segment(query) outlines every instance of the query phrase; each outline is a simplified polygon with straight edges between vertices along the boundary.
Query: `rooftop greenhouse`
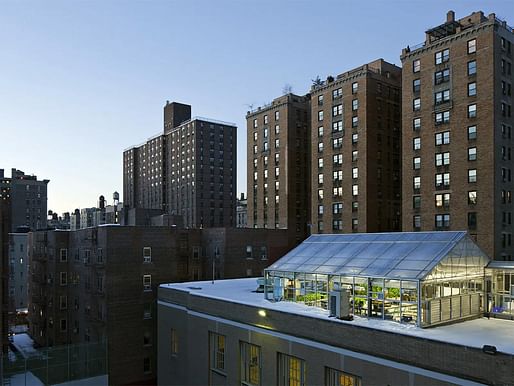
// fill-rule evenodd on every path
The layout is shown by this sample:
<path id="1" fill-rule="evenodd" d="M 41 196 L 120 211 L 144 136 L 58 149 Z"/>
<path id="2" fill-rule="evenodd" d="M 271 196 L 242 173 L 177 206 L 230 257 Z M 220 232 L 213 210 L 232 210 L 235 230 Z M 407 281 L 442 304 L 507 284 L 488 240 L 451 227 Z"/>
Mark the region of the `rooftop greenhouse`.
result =
<path id="1" fill-rule="evenodd" d="M 482 313 L 484 306 L 484 268 L 490 260 L 465 232 L 403 232 L 399 233 L 313 235 L 265 270 L 265 296 L 268 300 L 300 302 L 316 307 L 328 308 L 329 295 L 335 291 L 345 292 L 351 314 L 415 324 L 424 327 L 471 317 Z"/>

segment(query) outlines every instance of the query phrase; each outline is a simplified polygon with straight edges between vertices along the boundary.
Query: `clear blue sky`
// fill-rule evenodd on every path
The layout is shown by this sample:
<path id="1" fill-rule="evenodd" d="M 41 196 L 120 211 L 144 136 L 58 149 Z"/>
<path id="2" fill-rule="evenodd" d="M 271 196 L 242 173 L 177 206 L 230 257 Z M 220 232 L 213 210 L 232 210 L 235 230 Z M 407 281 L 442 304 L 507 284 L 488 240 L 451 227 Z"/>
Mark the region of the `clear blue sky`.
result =
<path id="1" fill-rule="evenodd" d="M 238 192 L 246 191 L 246 129 L 245 114 L 249 105 L 259 106 L 280 95 L 285 84 L 291 84 L 295 93 L 305 93 L 316 76 L 335 75 L 380 57 L 399 65 L 399 56 L 403 47 L 423 42 L 425 30 L 443 22 L 449 9 L 455 10 L 457 19 L 478 10 L 498 15 L 514 25 L 512 0 L 478 1 L 405 0 L 339 1 L 222 0 L 190 1 L 50 1 L 1 0 L 0 12 L 0 168 L 9 169 L 15 167 L 50 180 L 48 208 L 61 212 L 96 205 L 97 197 L 102 193 L 111 201 L 113 190 L 122 193 L 122 151 L 162 131 L 162 109 L 167 99 L 192 104 L 193 114 L 238 123 Z"/>

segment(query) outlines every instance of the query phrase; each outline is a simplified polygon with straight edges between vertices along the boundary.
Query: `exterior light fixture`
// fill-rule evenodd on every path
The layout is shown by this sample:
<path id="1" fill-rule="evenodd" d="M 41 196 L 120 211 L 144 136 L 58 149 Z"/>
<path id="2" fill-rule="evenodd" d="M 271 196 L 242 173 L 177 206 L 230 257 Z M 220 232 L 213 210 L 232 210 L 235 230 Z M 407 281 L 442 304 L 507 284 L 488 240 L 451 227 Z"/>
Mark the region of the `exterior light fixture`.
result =
<path id="1" fill-rule="evenodd" d="M 259 310 L 258 312 L 259 316 L 264 317 L 266 317 L 266 311 L 264 310 Z"/>

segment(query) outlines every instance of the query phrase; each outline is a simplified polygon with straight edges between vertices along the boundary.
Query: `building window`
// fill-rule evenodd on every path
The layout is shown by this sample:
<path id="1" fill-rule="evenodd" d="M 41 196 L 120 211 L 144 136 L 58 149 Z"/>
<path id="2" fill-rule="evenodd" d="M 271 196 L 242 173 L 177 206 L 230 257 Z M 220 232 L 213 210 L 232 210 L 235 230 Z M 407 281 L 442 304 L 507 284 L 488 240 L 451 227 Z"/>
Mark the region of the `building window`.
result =
<path id="1" fill-rule="evenodd" d="M 319 174 L 318 175 L 318 184 L 323 184 L 323 174 L 321 173 Z"/>
<path id="2" fill-rule="evenodd" d="M 420 71 L 420 60 L 418 59 L 413 61 L 413 72 L 416 73 Z"/>
<path id="3" fill-rule="evenodd" d="M 413 216 L 413 226 L 414 230 L 420 230 L 421 226 L 421 217 L 420 215 L 417 215 Z"/>
<path id="4" fill-rule="evenodd" d="M 170 347 L 171 355 L 174 356 L 178 355 L 179 348 L 178 341 L 177 330 L 173 328 L 171 328 L 170 331 Z"/>
<path id="5" fill-rule="evenodd" d="M 318 137 L 322 137 L 323 135 L 323 126 L 319 126 L 318 129 Z"/>
<path id="6" fill-rule="evenodd" d="M 64 248 L 61 248 L 60 251 L 60 262 L 67 262 L 68 258 L 68 250 Z"/>
<path id="7" fill-rule="evenodd" d="M 341 121 L 337 121 L 332 123 L 332 131 L 335 132 L 339 132 L 343 131 L 343 122 Z"/>
<path id="8" fill-rule="evenodd" d="M 446 132 L 436 133 L 435 136 L 435 145 L 437 146 L 447 144 L 451 143 L 450 142 L 450 131 L 444 131 Z"/>
<path id="9" fill-rule="evenodd" d="M 419 111 L 421 108 L 421 99 L 419 98 L 415 98 L 413 101 L 413 111 Z"/>
<path id="10" fill-rule="evenodd" d="M 333 174 L 333 180 L 334 182 L 338 181 L 342 181 L 343 177 L 342 171 L 340 170 L 338 171 L 334 171 Z"/>
<path id="11" fill-rule="evenodd" d="M 66 310 L 67 308 L 67 296 L 65 295 L 63 296 L 59 296 L 60 311 L 61 310 Z"/>
<path id="12" fill-rule="evenodd" d="M 334 187 L 333 190 L 333 196 L 336 197 L 341 197 L 342 195 L 342 187 Z"/>
<path id="13" fill-rule="evenodd" d="M 450 77 L 450 70 L 448 69 L 444 69 L 446 70 L 439 71 L 435 73 L 434 80 L 436 85 L 444 83 L 449 81 Z"/>
<path id="14" fill-rule="evenodd" d="M 477 191 L 468 191 L 468 204 L 471 205 L 476 205 L 477 201 Z"/>
<path id="15" fill-rule="evenodd" d="M 323 101 L 324 97 L 322 93 L 321 95 L 318 95 L 318 105 L 321 106 L 323 105 Z"/>
<path id="16" fill-rule="evenodd" d="M 151 361 L 150 357 L 144 357 L 143 360 L 143 370 L 144 374 L 151 374 Z"/>
<path id="17" fill-rule="evenodd" d="M 151 247 L 144 247 L 143 250 L 143 261 L 144 263 L 148 263 L 151 262 Z"/>
<path id="18" fill-rule="evenodd" d="M 352 231 L 356 232 L 357 230 L 358 232 L 358 219 L 356 218 L 352 218 Z"/>
<path id="19" fill-rule="evenodd" d="M 477 160 L 477 148 L 475 147 L 471 147 L 473 148 L 468 148 L 468 161 L 473 161 Z"/>
<path id="20" fill-rule="evenodd" d="M 477 225 L 477 213 L 475 212 L 469 212 L 468 215 L 468 228 L 473 230 L 476 229 Z"/>
<path id="21" fill-rule="evenodd" d="M 438 207 L 449 207 L 450 201 L 450 194 L 448 193 L 444 193 L 446 194 L 436 194 L 435 197 L 435 206 Z"/>
<path id="22" fill-rule="evenodd" d="M 421 84 L 421 83 L 420 79 L 414 79 L 413 82 L 413 92 L 415 93 L 420 92 Z"/>
<path id="23" fill-rule="evenodd" d="M 352 102 L 352 111 L 354 111 L 358 110 L 358 104 L 359 106 L 358 99 L 353 99 Z"/>
<path id="24" fill-rule="evenodd" d="M 275 125 L 275 135 L 278 135 L 280 132 L 280 127 L 279 125 Z"/>
<path id="25" fill-rule="evenodd" d="M 324 211 L 324 206 L 322 205 L 318 205 L 318 215 L 323 215 Z"/>
<path id="26" fill-rule="evenodd" d="M 357 93 L 358 89 L 358 82 L 353 82 L 352 85 L 352 92 L 353 94 Z"/>
<path id="27" fill-rule="evenodd" d="M 342 165 L 343 157 L 342 159 L 342 154 L 334 154 L 333 157 L 333 164 L 336 165 Z"/>
<path id="28" fill-rule="evenodd" d="M 341 203 L 335 203 L 331 206 L 333 206 L 333 214 L 342 214 L 343 208 L 343 204 Z"/>
<path id="29" fill-rule="evenodd" d="M 279 120 L 280 116 L 280 112 L 279 111 L 275 111 L 275 120 Z"/>
<path id="30" fill-rule="evenodd" d="M 333 231 L 338 231 L 342 230 L 342 220 L 338 219 L 332 221 L 332 227 Z"/>
<path id="31" fill-rule="evenodd" d="M 67 272 L 60 272 L 60 285 L 62 286 L 66 286 L 67 284 Z"/>
<path id="32" fill-rule="evenodd" d="M 421 165 L 421 157 L 414 157 L 413 160 L 413 169 L 416 170 L 420 169 Z"/>
<path id="33" fill-rule="evenodd" d="M 257 119 L 254 119 L 253 122 L 253 127 L 256 128 L 258 127 L 258 123 Z"/>
<path id="34" fill-rule="evenodd" d="M 240 364 L 241 384 L 247 386 L 260 386 L 261 384 L 262 358 L 261 360 L 261 347 L 245 342 L 240 342 Z"/>
<path id="35" fill-rule="evenodd" d="M 151 275 L 143 275 L 143 287 L 144 291 L 150 291 L 151 289 Z"/>
<path id="36" fill-rule="evenodd" d="M 209 336 L 210 340 L 209 342 L 210 350 L 209 348 L 210 356 L 210 365 L 212 370 L 220 371 L 224 373 L 225 371 L 225 336 L 217 333 L 209 332 Z"/>
<path id="37" fill-rule="evenodd" d="M 419 176 L 417 176 L 413 178 L 413 189 L 416 190 L 420 189 L 421 185 L 421 177 Z"/>
<path id="38" fill-rule="evenodd" d="M 353 186 L 352 184 L 352 194 L 353 196 L 357 196 L 358 194 L 358 185 L 354 184 Z"/>
<path id="39" fill-rule="evenodd" d="M 333 109 L 332 114 L 333 116 L 337 116 L 342 114 L 342 104 L 338 104 L 340 105 L 333 106 L 332 109 Z"/>
<path id="40" fill-rule="evenodd" d="M 468 76 L 475 75 L 477 71 L 476 61 L 474 59 L 473 61 L 469 61 L 467 64 Z"/>
<path id="41" fill-rule="evenodd" d="M 353 151 L 352 152 L 352 161 L 354 162 L 358 160 L 358 152 L 359 151 L 355 150 Z"/>
<path id="42" fill-rule="evenodd" d="M 470 82 L 472 83 L 468 83 L 468 96 L 476 96 L 477 92 L 476 86 L 476 82 Z"/>
<path id="43" fill-rule="evenodd" d="M 323 221 L 319 221 L 318 224 L 318 232 L 322 232 L 324 229 L 324 225 Z"/>
<path id="44" fill-rule="evenodd" d="M 449 56 L 450 54 L 449 49 L 445 49 L 442 51 L 436 52 L 435 55 L 435 64 L 440 64 L 449 60 Z"/>
<path id="45" fill-rule="evenodd" d="M 280 146 L 280 141 L 279 139 L 275 139 L 275 147 L 277 150 Z"/>
<path id="46" fill-rule="evenodd" d="M 352 117 L 352 128 L 357 128 L 358 126 L 358 124 L 359 120 L 357 116 L 353 116 L 355 117 Z"/>
<path id="47" fill-rule="evenodd" d="M 357 179 L 358 177 L 358 167 L 354 167 L 353 169 L 352 167 L 352 177 L 353 179 Z"/>
<path id="48" fill-rule="evenodd" d="M 445 123 L 449 123 L 450 119 L 450 111 L 443 111 L 445 112 L 440 112 L 435 114 L 435 124 L 438 125 Z"/>
<path id="49" fill-rule="evenodd" d="M 338 88 L 338 89 L 333 90 L 332 95 L 332 97 L 334 100 L 340 98 L 342 95 L 342 88 Z"/>
<path id="50" fill-rule="evenodd" d="M 333 139 L 333 149 L 337 149 L 342 147 L 342 138 L 337 138 Z"/>
<path id="51" fill-rule="evenodd" d="M 475 104 L 470 104 L 472 105 L 468 105 L 468 118 L 475 118 L 477 115 L 477 105 Z"/>
<path id="52" fill-rule="evenodd" d="M 437 214 L 435 217 L 435 228 L 439 230 L 442 229 L 448 229 L 450 225 L 450 214 Z"/>
<path id="53" fill-rule="evenodd" d="M 258 146 L 256 145 L 254 145 L 253 149 L 253 153 L 256 154 L 258 153 Z"/>
<path id="54" fill-rule="evenodd" d="M 275 177 L 279 177 L 280 172 L 280 168 L 279 167 L 275 167 Z"/>
<path id="55" fill-rule="evenodd" d="M 468 183 L 476 183 L 477 179 L 477 170 L 475 169 L 469 169 L 468 172 Z"/>
<path id="56" fill-rule="evenodd" d="M 421 118 L 417 118 L 413 119 L 413 130 L 419 130 L 421 127 Z"/>
<path id="57" fill-rule="evenodd" d="M 318 111 L 318 121 L 323 121 L 324 117 L 323 110 L 319 110 L 321 111 Z"/>
<path id="58" fill-rule="evenodd" d="M 437 92 L 434 94 L 435 104 L 440 104 L 448 102 L 450 99 L 450 90 L 445 90 Z"/>
<path id="59" fill-rule="evenodd" d="M 477 138 L 477 127 L 475 126 L 469 126 L 468 129 L 468 140 L 473 140 Z"/>
<path id="60" fill-rule="evenodd" d="M 67 319 L 61 319 L 60 322 L 60 331 L 62 332 L 66 332 L 67 330 Z"/>
<path id="61" fill-rule="evenodd" d="M 421 196 L 413 196 L 413 209 L 420 209 L 421 205 Z"/>
<path id="62" fill-rule="evenodd" d="M 323 158 L 318 158 L 318 168 L 323 168 Z"/>
<path id="63" fill-rule="evenodd" d="M 325 386 L 361 386 L 361 378 L 344 372 L 339 370 L 333 369 L 325 366 Z"/>
<path id="64" fill-rule="evenodd" d="M 435 184 L 436 188 L 448 188 L 450 184 L 450 173 L 440 173 L 435 175 Z"/>
<path id="65" fill-rule="evenodd" d="M 352 136 L 352 144 L 357 144 L 358 142 L 358 133 L 353 133 Z"/>
<path id="66" fill-rule="evenodd" d="M 319 200 L 323 200 L 324 196 L 324 190 L 322 189 L 318 189 L 318 198 Z"/>
<path id="67" fill-rule="evenodd" d="M 318 145 L 318 152 L 323 152 L 323 148 L 324 146 L 323 142 L 319 142 Z"/>
<path id="68" fill-rule="evenodd" d="M 450 163 L 450 154 L 449 152 L 445 152 L 443 153 L 436 153 L 435 156 L 435 165 L 438 166 L 449 165 Z"/>
<path id="69" fill-rule="evenodd" d="M 467 53 L 470 54 L 475 53 L 476 51 L 476 39 L 472 39 L 467 42 Z"/>
<path id="70" fill-rule="evenodd" d="M 268 115 L 264 115 L 263 120 L 264 124 L 268 124 Z"/>

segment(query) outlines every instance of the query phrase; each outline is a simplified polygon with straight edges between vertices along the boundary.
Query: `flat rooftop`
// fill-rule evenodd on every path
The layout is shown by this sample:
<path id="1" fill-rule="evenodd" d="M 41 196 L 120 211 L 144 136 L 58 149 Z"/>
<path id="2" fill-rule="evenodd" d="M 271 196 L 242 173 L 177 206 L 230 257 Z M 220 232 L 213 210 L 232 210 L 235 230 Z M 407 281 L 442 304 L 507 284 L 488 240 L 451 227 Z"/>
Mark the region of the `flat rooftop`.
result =
<path id="1" fill-rule="evenodd" d="M 254 292 L 258 286 L 256 278 L 220 280 L 214 282 L 208 281 L 164 284 L 159 287 L 187 292 L 196 295 L 270 310 L 285 312 L 314 318 L 325 319 L 335 323 L 340 323 L 427 339 L 481 349 L 483 345 L 495 345 L 498 351 L 514 355 L 514 321 L 484 318 L 461 322 L 449 325 L 422 329 L 413 325 L 378 319 L 355 316 L 353 321 L 345 321 L 329 317 L 328 310 L 297 303 L 284 301 L 278 302 L 270 302 L 264 298 L 264 294 Z"/>

